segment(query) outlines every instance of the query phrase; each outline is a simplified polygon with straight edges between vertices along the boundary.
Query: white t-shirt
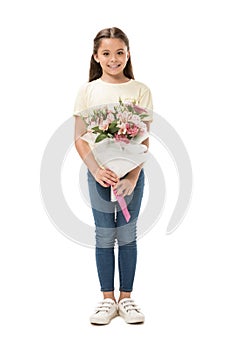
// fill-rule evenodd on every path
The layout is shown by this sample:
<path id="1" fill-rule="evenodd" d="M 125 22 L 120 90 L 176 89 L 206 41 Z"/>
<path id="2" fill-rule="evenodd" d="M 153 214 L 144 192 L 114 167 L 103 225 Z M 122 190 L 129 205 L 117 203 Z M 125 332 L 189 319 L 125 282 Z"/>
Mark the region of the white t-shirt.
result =
<path id="1" fill-rule="evenodd" d="M 79 91 L 75 102 L 74 111 L 74 116 L 78 116 L 84 110 L 98 106 L 107 104 L 118 103 L 120 98 L 124 102 L 133 102 L 137 105 L 143 108 L 148 108 L 149 116 L 145 117 L 144 121 L 153 121 L 153 108 L 152 97 L 150 89 L 144 84 L 140 82 L 134 80 L 130 80 L 124 83 L 116 84 L 105 82 L 100 78 L 82 86 Z"/>

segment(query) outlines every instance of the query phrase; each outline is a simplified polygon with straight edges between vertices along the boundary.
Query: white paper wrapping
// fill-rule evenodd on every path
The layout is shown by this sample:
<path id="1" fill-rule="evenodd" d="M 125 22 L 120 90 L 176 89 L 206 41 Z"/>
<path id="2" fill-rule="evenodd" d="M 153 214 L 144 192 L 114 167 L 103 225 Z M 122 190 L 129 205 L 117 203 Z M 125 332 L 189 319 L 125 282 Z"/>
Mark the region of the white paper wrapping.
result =
<path id="1" fill-rule="evenodd" d="M 82 136 L 82 139 L 89 143 L 95 158 L 100 166 L 107 168 L 113 171 L 120 178 L 122 177 L 135 168 L 146 161 L 148 157 L 147 148 L 144 144 L 138 143 L 141 142 L 148 137 L 148 133 L 146 133 L 142 136 L 136 140 L 132 141 L 132 140 L 128 143 L 117 141 L 111 138 L 107 138 L 100 142 L 96 143 L 95 142 L 97 135 L 89 132 Z M 111 191 L 111 200 L 116 201 L 113 191 Z"/>

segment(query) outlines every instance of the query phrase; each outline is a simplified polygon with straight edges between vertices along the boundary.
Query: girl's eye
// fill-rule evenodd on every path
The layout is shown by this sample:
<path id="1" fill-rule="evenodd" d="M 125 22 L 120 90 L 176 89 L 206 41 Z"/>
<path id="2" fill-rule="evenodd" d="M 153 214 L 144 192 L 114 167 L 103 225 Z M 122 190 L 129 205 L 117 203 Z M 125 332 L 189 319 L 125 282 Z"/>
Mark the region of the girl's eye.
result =
<path id="1" fill-rule="evenodd" d="M 103 54 L 104 56 L 108 56 L 110 54 L 108 52 L 104 52 Z"/>
<path id="2" fill-rule="evenodd" d="M 123 55 L 123 51 L 119 51 L 118 54 L 119 55 Z"/>

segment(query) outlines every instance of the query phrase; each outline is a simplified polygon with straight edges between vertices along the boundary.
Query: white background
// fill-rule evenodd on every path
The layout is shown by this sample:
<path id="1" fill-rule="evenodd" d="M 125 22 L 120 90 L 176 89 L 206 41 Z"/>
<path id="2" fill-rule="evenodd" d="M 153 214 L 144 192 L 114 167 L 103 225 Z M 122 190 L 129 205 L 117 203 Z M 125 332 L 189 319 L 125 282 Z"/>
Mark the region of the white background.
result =
<path id="1" fill-rule="evenodd" d="M 233 240 L 233 129 L 231 123 L 234 116 L 233 91 L 234 71 L 233 34 L 234 28 L 231 1 L 181 1 L 157 1 L 129 2 L 120 0 L 115 2 L 101 0 L 93 2 L 63 1 L 13 1 L 1 1 L 0 15 L 1 49 L 0 81 L 1 87 L 1 231 L 0 260 L 1 274 L 0 345 L 2 349 L 76 349 L 81 347 L 98 349 L 141 348 L 145 346 L 162 350 L 181 349 L 234 349 L 233 332 L 234 327 Z M 130 40 L 135 77 L 150 87 L 154 97 L 154 110 L 161 115 L 177 130 L 184 142 L 191 158 L 193 168 L 194 184 L 192 201 L 185 220 L 171 236 L 164 234 L 176 197 L 170 194 L 176 174 L 172 162 L 166 161 L 162 166 L 168 186 L 167 205 L 160 221 L 139 243 L 139 259 L 133 296 L 146 315 L 145 325 L 129 326 L 119 317 L 104 328 L 89 325 L 89 317 L 101 296 L 95 268 L 94 250 L 74 243 L 58 232 L 45 213 L 40 194 L 40 162 L 47 143 L 56 129 L 72 115 L 77 90 L 87 79 L 93 38 L 100 29 L 117 25 L 126 32 Z M 71 177 L 77 169 L 70 169 Z M 81 201 L 77 195 L 77 207 Z"/>

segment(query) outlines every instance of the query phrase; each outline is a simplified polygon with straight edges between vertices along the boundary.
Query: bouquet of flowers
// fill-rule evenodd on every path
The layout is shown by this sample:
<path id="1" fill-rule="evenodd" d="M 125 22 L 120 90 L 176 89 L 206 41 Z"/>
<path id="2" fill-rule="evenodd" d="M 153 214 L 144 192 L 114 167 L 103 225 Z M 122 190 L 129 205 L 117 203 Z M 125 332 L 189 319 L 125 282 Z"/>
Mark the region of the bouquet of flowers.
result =
<path id="1" fill-rule="evenodd" d="M 141 143 L 148 137 L 146 124 L 144 122 L 144 118 L 149 115 L 146 109 L 141 108 L 134 103 L 123 103 L 121 99 L 120 99 L 118 104 L 107 105 L 84 112 L 81 116 L 86 124 L 87 128 L 87 133 L 81 137 L 83 140 L 87 141 L 90 145 L 96 160 L 102 167 L 112 169 L 118 176 L 120 178 L 139 165 L 147 160 L 147 147 Z M 127 221 L 129 221 L 130 217 L 126 206 L 126 202 L 112 191 L 111 200 L 114 201 L 118 200 L 119 203 Z"/>

